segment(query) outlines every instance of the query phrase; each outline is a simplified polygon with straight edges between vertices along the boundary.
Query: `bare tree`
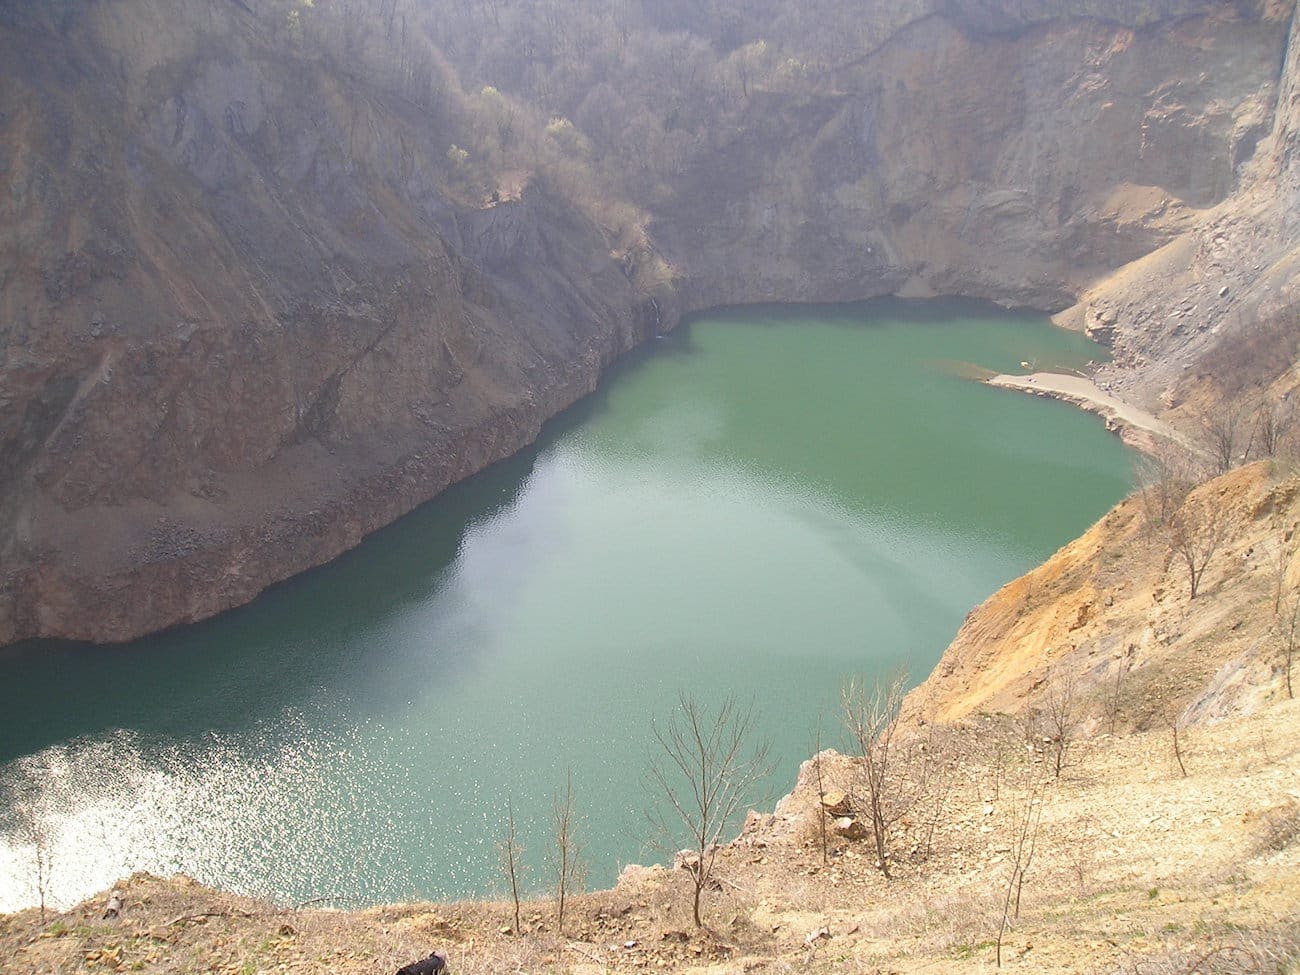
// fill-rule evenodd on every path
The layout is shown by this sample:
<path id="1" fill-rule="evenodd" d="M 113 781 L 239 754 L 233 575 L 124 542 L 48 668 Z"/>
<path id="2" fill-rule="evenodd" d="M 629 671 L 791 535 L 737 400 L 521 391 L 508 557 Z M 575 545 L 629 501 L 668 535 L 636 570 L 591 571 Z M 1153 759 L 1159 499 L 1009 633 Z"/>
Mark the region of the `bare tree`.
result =
<path id="1" fill-rule="evenodd" d="M 1193 498 L 1184 503 L 1169 524 L 1169 554 L 1182 562 L 1188 573 L 1190 598 L 1194 599 L 1198 593 L 1205 569 L 1228 536 L 1230 529 L 1230 519 L 1223 507 L 1203 498 Z"/>
<path id="2" fill-rule="evenodd" d="M 557 795 L 554 801 L 553 818 L 555 848 L 552 852 L 552 864 L 556 901 L 556 932 L 562 934 L 565 909 L 567 900 L 570 895 L 580 892 L 585 881 L 586 865 L 577 836 L 578 828 L 575 816 L 571 769 L 566 775 L 566 786 L 562 796 Z"/>
<path id="3" fill-rule="evenodd" d="M 712 713 L 687 693 L 680 694 L 678 710 L 663 724 L 654 724 L 654 734 L 661 751 L 650 767 L 650 779 L 657 792 L 667 800 L 667 810 L 662 805 L 648 814 L 665 841 L 683 833 L 689 837 L 692 857 L 688 864 L 693 883 L 693 917 L 696 927 L 702 926 L 700 907 L 702 893 L 712 878 L 721 835 L 752 796 L 752 791 L 772 770 L 767 741 L 752 743 L 752 706 L 742 709 L 730 695 Z"/>
<path id="4" fill-rule="evenodd" d="M 1052 751 L 1052 761 L 1055 778 L 1059 778 L 1066 763 L 1068 751 L 1077 733 L 1081 715 L 1077 694 L 1077 682 L 1073 674 L 1062 671 L 1049 673 L 1047 690 L 1044 696 L 1040 719 L 1045 739 Z"/>
<path id="5" fill-rule="evenodd" d="M 1118 662 L 1114 679 L 1109 688 L 1107 696 L 1108 730 L 1112 736 L 1116 734 L 1121 706 L 1124 681 L 1132 668 L 1135 646 L 1130 643 L 1124 655 Z"/>
<path id="6" fill-rule="evenodd" d="M 1186 451 L 1173 444 L 1165 443 L 1152 454 L 1139 455 L 1134 464 L 1136 481 L 1139 486 L 1139 498 L 1142 508 L 1144 524 L 1150 531 L 1165 528 L 1182 505 L 1197 480 L 1192 459 Z"/>
<path id="7" fill-rule="evenodd" d="M 1265 401 L 1256 410 L 1251 438 L 1252 445 L 1257 445 L 1257 455 L 1267 457 L 1276 456 L 1289 432 L 1293 418 L 1293 410 L 1284 404 Z"/>
<path id="8" fill-rule="evenodd" d="M 924 860 L 932 855 L 934 834 L 943 820 L 953 783 L 954 759 L 957 732 L 944 732 L 930 724 L 926 738 L 918 744 L 914 764 L 914 774 L 916 781 L 916 794 L 921 807 L 917 818 L 923 833 L 918 852 Z"/>
<path id="9" fill-rule="evenodd" d="M 1293 664 L 1296 653 L 1297 639 L 1297 630 L 1300 625 L 1300 590 L 1293 590 L 1282 602 L 1282 612 L 1278 615 L 1277 628 L 1282 650 L 1284 677 L 1288 698 L 1294 698 L 1292 675 Z"/>
<path id="10" fill-rule="evenodd" d="M 42 925 L 46 922 L 47 900 L 52 862 L 52 855 L 43 826 L 39 820 L 34 820 L 32 830 L 34 857 L 34 867 Z"/>
<path id="11" fill-rule="evenodd" d="M 1175 715 L 1170 720 L 1170 726 L 1172 738 L 1172 743 L 1174 755 L 1182 777 L 1186 778 L 1188 773 L 1185 766 L 1180 738 L 1180 733 L 1183 719 L 1181 715 Z"/>
<path id="12" fill-rule="evenodd" d="M 1225 473 L 1237 465 L 1240 460 L 1240 445 L 1241 431 L 1240 412 L 1236 406 L 1227 402 L 1221 402 L 1216 410 L 1203 414 L 1201 418 L 1202 436 L 1207 453 L 1210 457 L 1214 473 L 1219 474 Z"/>
<path id="13" fill-rule="evenodd" d="M 1273 564 L 1274 612 L 1275 616 L 1280 616 L 1282 612 L 1282 599 L 1285 587 L 1288 570 L 1295 553 L 1295 547 L 1291 540 L 1294 535 L 1285 532 L 1278 540 L 1273 550 L 1274 560 Z"/>
<path id="14" fill-rule="evenodd" d="M 858 748 L 872 834 L 876 849 L 878 867 L 886 878 L 890 878 L 889 857 L 890 830 L 910 805 L 910 797 L 906 796 L 893 766 L 894 754 L 893 749 L 896 721 L 906 689 L 905 676 L 900 674 L 883 686 L 878 680 L 871 691 L 854 679 L 842 691 L 842 708 L 845 725 Z"/>
<path id="15" fill-rule="evenodd" d="M 513 932 L 517 935 L 521 932 L 521 906 L 520 889 L 523 876 L 523 865 L 522 860 L 523 848 L 518 839 L 516 824 L 513 814 L 512 802 L 507 799 L 507 816 L 505 833 L 498 843 L 499 862 L 511 894 L 514 910 Z"/>
<path id="16" fill-rule="evenodd" d="M 996 964 L 999 969 L 1002 963 L 1002 946 L 1006 931 L 1013 917 L 1018 919 L 1022 892 L 1025 879 L 1034 857 L 1042 814 L 1046 780 L 1042 775 L 1036 774 L 1031 766 L 1029 783 L 1023 796 L 1013 803 L 1012 814 L 1011 872 L 1008 879 L 996 942 Z"/>
<path id="17" fill-rule="evenodd" d="M 17 821 L 16 837 L 30 845 L 32 878 L 37 896 L 42 925 L 46 922 L 47 910 L 47 898 L 50 886 L 50 875 L 53 864 L 53 858 L 48 835 L 42 820 L 42 812 L 34 803 L 23 800 L 10 807 Z"/>
<path id="18" fill-rule="evenodd" d="M 822 733 L 820 717 L 817 728 L 814 755 L 814 769 L 818 794 L 817 813 L 817 818 L 819 826 L 820 846 L 823 864 L 828 863 L 828 845 L 827 814 L 824 803 L 826 794 L 823 780 L 821 755 L 822 749 Z"/>

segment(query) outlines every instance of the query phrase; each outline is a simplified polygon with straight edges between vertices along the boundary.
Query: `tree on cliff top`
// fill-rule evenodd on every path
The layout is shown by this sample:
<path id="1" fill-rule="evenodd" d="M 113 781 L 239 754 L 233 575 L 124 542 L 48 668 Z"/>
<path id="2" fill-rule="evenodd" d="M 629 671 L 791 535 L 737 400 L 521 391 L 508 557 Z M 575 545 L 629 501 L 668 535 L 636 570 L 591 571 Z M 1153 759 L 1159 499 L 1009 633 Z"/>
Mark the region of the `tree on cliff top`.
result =
<path id="1" fill-rule="evenodd" d="M 690 855 L 685 864 L 693 880 L 693 920 L 697 927 L 702 925 L 700 906 L 702 893 L 712 878 L 722 833 L 749 801 L 756 785 L 772 771 L 767 740 L 752 743 L 752 707 L 740 708 L 734 697 L 728 696 L 713 713 L 688 694 L 680 694 L 678 710 L 663 724 L 655 723 L 653 731 L 661 752 L 651 764 L 650 780 L 654 790 L 667 800 L 667 807 L 647 813 L 665 841 L 685 833 L 690 839 Z"/>
<path id="2" fill-rule="evenodd" d="M 878 682 L 869 690 L 864 683 L 853 680 L 842 689 L 842 713 L 846 728 L 856 743 L 860 758 L 866 805 L 877 856 L 877 865 L 886 879 L 890 878 L 889 857 L 889 841 L 892 827 L 911 805 L 912 797 L 906 793 L 896 767 L 898 757 L 894 748 L 894 737 L 898 716 L 906 690 L 906 675 L 900 673 L 886 684 Z"/>

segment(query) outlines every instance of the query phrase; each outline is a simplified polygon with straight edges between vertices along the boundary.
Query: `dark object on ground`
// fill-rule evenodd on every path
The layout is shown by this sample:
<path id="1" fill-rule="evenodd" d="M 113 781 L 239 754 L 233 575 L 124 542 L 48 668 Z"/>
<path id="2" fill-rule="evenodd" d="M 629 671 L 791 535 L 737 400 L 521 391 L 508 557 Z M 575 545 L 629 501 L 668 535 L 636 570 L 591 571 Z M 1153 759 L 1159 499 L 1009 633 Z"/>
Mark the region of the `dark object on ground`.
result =
<path id="1" fill-rule="evenodd" d="M 397 975 L 437 975 L 447 968 L 447 958 L 445 954 L 439 951 L 435 951 L 427 958 L 410 964 L 398 970 Z"/>

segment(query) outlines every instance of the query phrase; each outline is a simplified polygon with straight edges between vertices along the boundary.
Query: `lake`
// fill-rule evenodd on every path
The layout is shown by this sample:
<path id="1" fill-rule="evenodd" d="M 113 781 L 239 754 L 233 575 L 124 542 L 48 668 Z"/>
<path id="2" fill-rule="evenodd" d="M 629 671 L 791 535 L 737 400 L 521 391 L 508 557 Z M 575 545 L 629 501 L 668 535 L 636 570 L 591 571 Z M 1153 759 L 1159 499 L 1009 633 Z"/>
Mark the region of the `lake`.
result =
<path id="1" fill-rule="evenodd" d="M 750 308 L 704 314 L 618 363 L 598 392 L 548 425 L 539 444 L 448 491 L 330 565 L 272 589 L 250 605 L 203 623 L 112 648 L 41 641 L 0 650 L 0 912 L 36 901 L 33 834 L 18 814 L 33 811 L 48 858 L 51 899 L 69 904 L 136 870 L 188 874 L 213 885 L 291 902 L 326 896 L 341 905 L 488 895 L 500 888 L 495 847 L 510 803 L 532 868 L 532 888 L 542 888 L 553 798 L 571 773 L 590 885 L 609 886 L 622 864 L 663 859 L 645 840 L 653 721 L 667 718 L 682 690 L 713 702 L 731 692 L 752 707 L 778 761 L 761 805 L 788 791 L 820 728 L 827 746 L 841 742 L 835 715 L 842 682 L 906 667 L 916 682 L 928 674 L 969 609 L 1081 532 L 1131 488 L 1130 454 L 1096 419 L 1067 406 L 961 379 L 956 362 L 1002 371 L 1081 368 L 1099 348 L 1041 318 L 951 302 L 878 301 L 855 306 Z"/>

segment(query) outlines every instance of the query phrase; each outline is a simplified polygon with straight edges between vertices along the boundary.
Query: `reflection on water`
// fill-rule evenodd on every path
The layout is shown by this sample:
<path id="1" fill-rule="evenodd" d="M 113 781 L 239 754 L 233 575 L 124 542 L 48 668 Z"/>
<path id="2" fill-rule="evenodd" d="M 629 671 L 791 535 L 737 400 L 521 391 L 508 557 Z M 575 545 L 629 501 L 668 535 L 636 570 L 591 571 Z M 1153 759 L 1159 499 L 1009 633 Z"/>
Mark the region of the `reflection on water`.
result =
<path id="1" fill-rule="evenodd" d="M 0 852 L 0 875 L 17 879 L 16 887 L 4 889 L 0 910 L 35 901 L 38 856 L 48 864 L 48 901 L 67 904 L 140 868 L 165 874 L 180 872 L 216 873 L 234 889 L 276 896 L 286 889 L 332 891 L 339 876 L 364 876 L 372 889 L 389 889 L 402 878 L 372 875 L 376 864 L 394 863 L 392 833 L 359 831 L 359 824 L 385 820 L 383 795 L 401 788 L 401 770 L 369 760 L 360 739 L 325 741 L 314 739 L 298 718 L 287 714 L 274 748 L 212 736 L 207 741 L 149 748 L 134 734 L 122 730 L 87 742 L 54 747 L 9 765 L 2 786 L 10 802 Z M 274 849 L 274 870 L 268 870 L 268 851 Z"/>
<path id="2" fill-rule="evenodd" d="M 972 605 L 1080 531 L 1128 488 L 1127 455 L 1095 420 L 1061 406 L 961 381 L 939 362 L 962 361 L 1003 372 L 1024 359 L 1080 366 L 1096 349 L 1041 322 L 961 308 L 880 304 L 846 309 L 758 309 L 697 323 L 627 361 L 597 395 L 550 427 L 539 445 L 459 486 L 339 560 L 218 619 L 116 648 L 43 643 L 0 651 L 0 911 L 34 902 L 38 840 L 54 902 L 74 902 L 136 869 L 186 873 L 213 884 L 292 902 L 325 896 L 342 903 L 491 893 L 497 882 L 495 846 L 507 800 L 514 806 L 535 889 L 542 887 L 552 797 L 571 769 L 594 883 L 609 884 L 620 865 L 652 856 L 643 846 L 651 721 L 664 716 L 683 687 L 707 698 L 731 691 L 751 700 L 780 761 L 768 797 L 787 789 L 847 676 L 907 666 L 925 674 Z"/>

